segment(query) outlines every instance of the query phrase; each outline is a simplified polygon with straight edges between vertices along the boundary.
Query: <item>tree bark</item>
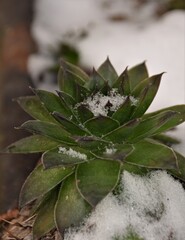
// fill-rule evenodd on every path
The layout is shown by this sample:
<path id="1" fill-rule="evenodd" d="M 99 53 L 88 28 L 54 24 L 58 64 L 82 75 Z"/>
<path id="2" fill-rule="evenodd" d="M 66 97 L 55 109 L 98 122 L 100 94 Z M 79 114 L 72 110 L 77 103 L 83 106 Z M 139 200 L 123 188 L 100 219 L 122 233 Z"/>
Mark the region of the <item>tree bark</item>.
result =
<path id="1" fill-rule="evenodd" d="M 14 129 L 15 126 L 18 126 L 28 119 L 28 115 L 21 110 L 17 103 L 12 101 L 12 99 L 20 96 L 32 94 L 28 87 L 31 83 L 27 68 L 27 61 L 30 53 L 31 53 L 36 49 L 30 33 L 30 27 L 33 15 L 33 7 L 34 1 L 32 0 L 27 1 L 23 0 L 0 0 L 0 117 L 0 147 L 1 149 L 13 142 L 25 136 L 25 133 Z M 16 206 L 18 201 L 18 195 L 21 187 L 26 177 L 33 168 L 36 162 L 37 156 L 13 155 L 1 154 L 0 159 L 0 213 L 4 212 L 7 210 Z"/>

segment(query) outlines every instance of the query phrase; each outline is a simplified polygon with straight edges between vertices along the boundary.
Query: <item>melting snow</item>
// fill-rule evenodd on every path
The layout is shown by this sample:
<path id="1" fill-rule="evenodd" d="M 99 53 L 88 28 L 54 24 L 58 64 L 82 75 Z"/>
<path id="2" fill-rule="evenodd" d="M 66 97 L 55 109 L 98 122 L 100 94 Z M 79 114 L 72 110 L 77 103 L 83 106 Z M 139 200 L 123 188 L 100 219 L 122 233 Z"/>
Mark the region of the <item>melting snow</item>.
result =
<path id="1" fill-rule="evenodd" d="M 59 147 L 59 151 L 57 152 L 65 154 L 74 158 L 78 158 L 83 160 L 87 160 L 87 156 L 86 155 L 76 151 L 71 148 L 70 147 L 68 151 L 67 149 L 63 147 Z"/>
<path id="2" fill-rule="evenodd" d="M 113 194 L 109 194 L 96 208 L 94 212 L 85 221 L 84 225 L 77 229 L 71 228 L 68 233 L 66 233 L 64 240 L 113 240 L 113 237 L 123 237 L 127 236 L 129 229 L 134 229 L 135 233 L 145 240 L 170 240 L 168 239 L 184 240 L 185 232 L 185 192 L 180 183 L 163 171 L 152 172 L 148 177 L 142 177 L 131 174 L 125 171 L 122 177 L 122 182 L 121 184 L 122 190 L 118 199 Z"/>

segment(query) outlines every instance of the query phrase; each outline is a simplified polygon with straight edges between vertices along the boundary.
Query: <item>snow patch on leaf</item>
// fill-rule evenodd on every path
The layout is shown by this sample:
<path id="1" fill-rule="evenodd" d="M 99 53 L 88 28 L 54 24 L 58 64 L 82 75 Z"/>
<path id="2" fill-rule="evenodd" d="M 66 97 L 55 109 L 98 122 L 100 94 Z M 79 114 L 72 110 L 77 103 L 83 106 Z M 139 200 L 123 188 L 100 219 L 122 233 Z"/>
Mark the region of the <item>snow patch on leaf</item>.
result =
<path id="1" fill-rule="evenodd" d="M 94 115 L 95 116 L 107 116 L 107 115 L 109 111 L 114 112 L 118 110 L 118 109 L 124 102 L 128 96 L 124 96 L 118 93 L 118 89 L 115 88 L 111 90 L 108 95 L 103 95 L 103 94 L 99 92 L 94 95 L 90 96 L 82 102 L 77 104 L 76 107 L 83 105 L 87 106 L 87 107 Z M 132 105 L 137 105 L 138 100 L 132 96 L 130 96 L 130 99 L 132 103 Z"/>
<path id="2" fill-rule="evenodd" d="M 78 158 L 83 160 L 87 160 L 87 155 L 81 153 L 76 151 L 71 148 L 67 149 L 63 147 L 59 147 L 59 151 L 57 152 L 65 154 L 74 158 Z"/>

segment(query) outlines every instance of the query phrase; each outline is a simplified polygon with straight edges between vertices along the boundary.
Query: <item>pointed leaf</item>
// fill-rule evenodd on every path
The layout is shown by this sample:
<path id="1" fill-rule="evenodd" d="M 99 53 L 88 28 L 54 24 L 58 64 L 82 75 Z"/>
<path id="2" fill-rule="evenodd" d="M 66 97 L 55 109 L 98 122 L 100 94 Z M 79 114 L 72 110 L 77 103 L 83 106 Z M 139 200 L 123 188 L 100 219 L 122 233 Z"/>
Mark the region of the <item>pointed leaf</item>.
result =
<path id="1" fill-rule="evenodd" d="M 60 68 L 58 77 L 59 81 L 60 90 L 67 93 L 69 95 L 73 98 L 74 98 L 76 102 L 81 102 L 86 97 L 88 93 L 88 89 L 84 87 L 83 88 L 84 82 L 81 78 L 74 74 L 74 73 L 62 68 Z"/>
<path id="2" fill-rule="evenodd" d="M 155 134 L 158 130 L 160 128 L 166 123 L 172 119 L 179 113 L 171 111 L 170 111 L 166 111 L 150 118 L 144 120 L 140 122 L 140 124 L 136 127 L 134 129 L 133 133 L 128 137 L 128 141 L 131 142 L 136 142 L 144 138 L 149 137 Z"/>
<path id="3" fill-rule="evenodd" d="M 72 91 L 70 89 L 70 87 L 75 83 L 79 84 L 79 85 L 83 86 L 85 82 L 84 79 L 79 76 L 74 72 L 73 71 L 72 69 L 69 69 L 65 66 L 67 65 L 62 65 L 64 66 L 60 66 L 58 74 L 58 79 L 59 89 L 64 92 Z M 72 96 L 74 95 L 68 94 Z"/>
<path id="4" fill-rule="evenodd" d="M 85 122 L 84 125 L 93 135 L 97 136 L 101 136 L 106 134 L 113 130 L 119 126 L 119 123 L 115 120 L 112 119 L 112 118 L 104 116 L 97 116 L 99 117 L 95 117 Z"/>
<path id="5" fill-rule="evenodd" d="M 57 120 L 61 123 L 62 127 L 68 132 L 74 135 L 81 136 L 87 135 L 88 133 L 88 132 L 84 130 L 86 129 L 82 129 L 82 127 L 78 125 L 67 119 L 59 113 L 57 112 L 53 112 L 53 114 L 52 114 L 56 119 Z"/>
<path id="6" fill-rule="evenodd" d="M 76 179 L 78 188 L 82 195 L 92 206 L 96 206 L 106 195 L 114 189 L 117 184 L 120 174 L 120 163 L 115 161 L 102 160 L 98 159 L 99 160 L 94 160 L 87 163 L 80 164 L 77 169 L 76 174 Z"/>
<path id="7" fill-rule="evenodd" d="M 76 103 L 75 99 L 70 96 L 70 95 L 65 92 L 61 91 L 57 91 L 57 93 L 60 98 L 61 99 L 63 99 L 61 100 L 65 102 L 65 103 L 69 108 L 74 107 L 74 106 Z"/>
<path id="8" fill-rule="evenodd" d="M 131 92 L 142 80 L 143 80 L 149 77 L 148 74 L 148 72 L 145 62 L 142 63 L 137 65 L 130 69 L 129 68 L 128 74 L 130 85 Z"/>
<path id="9" fill-rule="evenodd" d="M 96 92 L 100 91 L 100 89 L 104 88 L 104 86 L 108 84 L 104 78 L 93 68 L 92 76 L 91 77 L 89 81 L 89 82 L 86 83 L 86 87 L 91 90 L 91 92 L 97 93 Z"/>
<path id="10" fill-rule="evenodd" d="M 129 120 L 133 110 L 132 103 L 129 97 L 127 97 L 125 101 L 112 116 L 113 119 L 118 121 L 121 125 L 125 123 Z"/>
<path id="11" fill-rule="evenodd" d="M 52 122 L 56 122 L 53 117 L 52 117 L 48 111 L 43 105 L 37 96 L 28 96 L 24 97 L 20 97 L 15 100 L 18 102 L 18 103 L 23 109 L 26 112 L 34 118 L 38 120 Z"/>
<path id="12" fill-rule="evenodd" d="M 179 144 L 180 142 L 181 141 L 173 137 L 167 136 L 169 135 L 162 134 L 158 134 L 151 137 L 151 138 L 164 144 L 168 146 L 170 146 L 174 144 Z"/>
<path id="13" fill-rule="evenodd" d="M 84 200 L 78 191 L 76 187 L 76 182 L 75 177 L 76 176 L 72 175 L 66 179 L 61 187 L 58 199 L 55 210 L 55 219 L 58 230 L 62 233 L 66 230 L 65 229 L 71 226 L 76 226 L 80 224 L 80 223 L 87 215 L 90 211 L 91 210 L 91 206 Z"/>
<path id="14" fill-rule="evenodd" d="M 57 189 L 53 189 L 55 190 L 51 190 L 48 195 L 41 204 L 35 220 L 33 227 L 33 235 L 34 239 L 38 239 L 50 231 L 54 228 L 55 228 L 54 215 L 54 210 L 58 195 L 58 193 Z"/>
<path id="15" fill-rule="evenodd" d="M 144 115 L 143 118 L 144 119 L 154 116 L 162 112 L 168 111 L 172 111 L 181 113 L 181 117 L 182 117 L 184 121 L 185 119 L 185 104 L 180 104 L 182 105 L 176 105 L 161 109 L 154 112 L 151 112 Z"/>
<path id="16" fill-rule="evenodd" d="M 58 147 L 49 151 L 45 152 L 42 157 L 43 164 L 45 168 L 51 168 L 61 166 L 73 166 L 73 165 L 88 161 L 89 160 L 93 157 L 92 156 L 89 151 L 86 150 L 79 147 L 72 146 L 74 147 Z"/>
<path id="17" fill-rule="evenodd" d="M 185 157 L 180 154 L 181 153 L 175 152 L 176 156 L 177 156 L 178 168 L 179 169 L 170 169 L 169 172 L 176 177 L 184 181 L 185 183 Z"/>
<path id="18" fill-rule="evenodd" d="M 131 163 L 136 165 L 145 167 L 149 168 L 162 169 L 176 169 L 177 167 L 177 159 L 175 154 L 173 150 L 165 145 L 159 143 L 153 140 L 149 139 L 145 140 L 143 140 L 137 143 L 133 144 L 134 148 L 134 150 L 131 154 L 127 156 L 125 160 L 127 163 Z"/>
<path id="19" fill-rule="evenodd" d="M 158 111 L 147 114 L 144 115 L 144 119 L 150 118 L 152 116 L 156 116 L 157 114 L 162 113 L 166 111 L 174 111 L 178 113 L 172 118 L 168 121 L 155 132 L 155 134 L 159 134 L 160 133 L 168 130 L 184 122 L 185 120 L 185 105 L 177 105 L 168 108 L 162 109 Z"/>
<path id="20" fill-rule="evenodd" d="M 129 136 L 133 134 L 134 130 L 134 129 L 140 122 L 140 120 L 138 119 L 134 119 L 123 125 L 114 130 L 103 137 L 104 140 L 112 141 L 114 143 L 122 143 L 126 141 L 129 137 Z"/>
<path id="21" fill-rule="evenodd" d="M 132 94 L 134 97 L 138 97 L 138 103 L 132 116 L 132 118 L 141 117 L 146 111 L 152 102 L 154 98 L 155 97 L 159 87 L 162 75 L 163 74 L 159 74 L 151 77 L 150 78 L 143 81 L 137 86 Z M 147 85 L 145 87 L 143 90 L 143 83 Z"/>
<path id="22" fill-rule="evenodd" d="M 61 142 L 69 144 L 74 144 L 74 140 L 70 137 L 70 134 L 61 127 L 58 125 L 52 123 L 44 122 L 37 120 L 30 120 L 21 125 L 18 129 L 23 129 L 33 133 L 36 134 L 42 135 L 53 139 L 59 142 Z"/>
<path id="23" fill-rule="evenodd" d="M 115 83 L 114 82 L 113 88 L 117 88 L 119 93 L 122 95 L 128 96 L 129 94 L 130 96 L 130 84 L 128 74 L 128 72 L 127 67 L 118 78 Z"/>
<path id="24" fill-rule="evenodd" d="M 57 168 L 44 170 L 42 165 L 38 165 L 34 170 L 28 177 L 25 182 L 21 190 L 19 201 L 20 208 L 21 207 L 22 207 L 50 191 L 52 189 L 61 182 L 68 176 L 73 173 L 73 168 Z"/>
<path id="25" fill-rule="evenodd" d="M 58 95 L 59 96 L 62 103 L 65 107 L 67 109 L 68 109 L 67 119 L 71 122 L 76 123 L 78 124 L 79 122 L 76 117 L 76 114 L 74 113 L 74 109 L 76 102 L 71 96 L 66 93 L 65 93 L 61 91 L 56 91 Z M 59 114 L 63 115 L 63 117 L 67 118 L 66 117 L 66 116 L 62 114 L 60 113 Z M 58 111 L 53 111 L 56 112 Z M 52 114 L 53 116 L 53 113 Z"/>
<path id="26" fill-rule="evenodd" d="M 77 109 L 77 114 L 80 121 L 81 122 L 83 123 L 90 119 L 94 117 L 93 113 L 84 105 L 80 104 L 77 108 L 76 111 Z"/>
<path id="27" fill-rule="evenodd" d="M 157 86 L 157 83 L 160 84 L 161 78 L 164 73 L 165 72 L 158 74 L 157 74 L 142 80 L 132 91 L 131 94 L 135 97 L 139 97 L 142 93 L 142 91 L 146 88 L 151 87 L 149 86 L 156 84 Z"/>
<path id="28" fill-rule="evenodd" d="M 60 143 L 44 136 L 38 135 L 34 135 L 22 139 L 18 141 L 17 141 L 9 146 L 7 148 L 6 152 L 9 153 L 32 153 L 43 152 L 51 149 L 60 145 Z"/>
<path id="29" fill-rule="evenodd" d="M 40 99 L 43 104 L 44 104 L 45 108 L 47 108 L 50 113 L 54 112 L 55 111 L 62 113 L 64 116 L 69 117 L 71 116 L 71 112 L 69 108 L 65 105 L 62 102 L 58 96 L 53 93 L 43 90 L 34 90 L 34 91 Z"/>
<path id="30" fill-rule="evenodd" d="M 112 86 L 114 82 L 115 82 L 118 77 L 117 73 L 114 68 L 112 64 L 109 59 L 108 57 L 105 62 L 98 68 L 98 72 L 107 82 L 108 80 L 109 86 Z"/>
<path id="31" fill-rule="evenodd" d="M 76 75 L 82 80 L 84 81 L 84 83 L 88 81 L 89 80 L 89 76 L 80 68 L 78 66 L 74 65 L 73 64 L 63 60 L 61 62 L 61 66 L 63 69 L 67 69 L 68 71 L 72 72 Z"/>

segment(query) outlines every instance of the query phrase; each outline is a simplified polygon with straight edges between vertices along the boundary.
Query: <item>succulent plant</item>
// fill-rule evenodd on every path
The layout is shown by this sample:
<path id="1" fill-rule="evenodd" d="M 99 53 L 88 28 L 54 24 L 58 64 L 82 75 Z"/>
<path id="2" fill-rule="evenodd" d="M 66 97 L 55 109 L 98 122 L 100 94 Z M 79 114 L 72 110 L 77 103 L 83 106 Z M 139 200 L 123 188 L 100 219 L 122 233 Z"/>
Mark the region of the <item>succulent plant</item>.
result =
<path id="1" fill-rule="evenodd" d="M 165 144 L 176 141 L 163 133 L 181 123 L 185 120 L 185 105 L 172 106 L 155 112 L 144 114 L 152 102 L 158 90 L 162 75 L 160 74 L 149 77 L 145 62 L 130 69 L 125 69 L 119 77 L 108 58 L 97 70 L 93 69 L 91 77 L 79 68 L 67 62 L 62 61 L 58 75 L 59 92 L 53 93 L 42 90 L 33 90 L 34 96 L 21 97 L 16 100 L 23 109 L 35 119 L 23 123 L 18 129 L 26 130 L 34 134 L 10 145 L 6 151 L 10 153 L 42 153 L 41 161 L 28 177 L 21 190 L 19 203 L 21 208 L 30 203 L 33 211 L 36 215 L 33 231 L 34 239 L 37 239 L 52 229 L 57 228 L 61 234 L 69 227 L 78 225 L 106 195 L 115 190 L 119 184 L 120 174 L 125 170 L 139 174 L 145 174 L 148 170 L 163 169 L 180 179 L 185 181 L 185 158 Z"/>

